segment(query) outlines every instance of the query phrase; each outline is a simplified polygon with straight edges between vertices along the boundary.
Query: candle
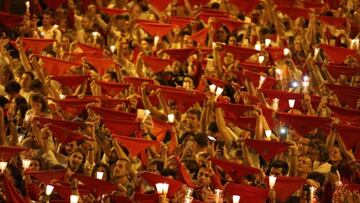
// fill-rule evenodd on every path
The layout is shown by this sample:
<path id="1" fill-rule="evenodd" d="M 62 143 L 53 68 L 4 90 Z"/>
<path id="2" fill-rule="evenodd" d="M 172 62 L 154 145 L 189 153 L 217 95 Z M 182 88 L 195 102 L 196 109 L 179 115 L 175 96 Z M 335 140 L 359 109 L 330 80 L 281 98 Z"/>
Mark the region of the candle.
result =
<path id="1" fill-rule="evenodd" d="M 320 50 L 320 48 L 315 48 L 314 51 L 314 58 L 316 58 Z"/>
<path id="2" fill-rule="evenodd" d="M 50 185 L 46 185 L 46 191 L 45 192 L 47 196 L 50 196 L 53 191 L 54 187 L 55 186 Z"/>
<path id="3" fill-rule="evenodd" d="M 288 56 L 290 54 L 290 50 L 288 48 L 284 48 L 283 51 L 284 56 Z"/>
<path id="4" fill-rule="evenodd" d="M 104 173 L 105 172 L 97 171 L 96 176 L 97 179 L 102 180 Z"/>
<path id="5" fill-rule="evenodd" d="M 312 186 L 308 189 L 310 189 L 310 203 L 314 202 L 313 201 L 316 190 L 316 187 Z"/>
<path id="6" fill-rule="evenodd" d="M 30 165 L 31 161 L 32 160 L 27 159 L 23 159 L 22 162 L 23 167 L 24 169 L 28 169 Z"/>
<path id="7" fill-rule="evenodd" d="M 217 87 L 216 90 L 216 96 L 220 96 L 222 93 L 223 92 L 223 88 Z"/>
<path id="8" fill-rule="evenodd" d="M 259 79 L 259 83 L 258 88 L 259 90 L 265 81 L 266 79 L 266 77 L 261 75 Z"/>
<path id="9" fill-rule="evenodd" d="M 292 89 L 293 88 L 297 88 L 298 87 L 298 83 L 295 81 L 294 80 L 291 84 Z"/>
<path id="10" fill-rule="evenodd" d="M 267 140 L 270 140 L 271 138 L 272 131 L 270 130 L 265 130 L 265 133 Z"/>
<path id="11" fill-rule="evenodd" d="M 303 81 L 307 82 L 311 81 L 310 80 L 309 76 L 305 75 L 303 77 Z"/>
<path id="12" fill-rule="evenodd" d="M 27 1 L 25 3 L 27 11 L 29 11 L 30 7 L 30 3 L 31 2 Z"/>
<path id="13" fill-rule="evenodd" d="M 215 93 L 216 87 L 216 86 L 217 85 L 213 84 L 209 86 L 210 90 L 211 93 Z"/>
<path id="14" fill-rule="evenodd" d="M 66 95 L 62 94 L 60 94 L 59 97 L 61 99 L 65 99 L 66 97 Z"/>
<path id="15" fill-rule="evenodd" d="M 79 196 L 75 195 L 70 195 L 70 203 L 78 203 L 79 199 Z"/>
<path id="16" fill-rule="evenodd" d="M 169 123 L 173 123 L 175 119 L 175 118 L 174 114 L 168 114 L 168 121 Z"/>
<path id="17" fill-rule="evenodd" d="M 255 50 L 260 51 L 261 51 L 261 46 L 258 42 L 255 46 Z"/>
<path id="18" fill-rule="evenodd" d="M 116 49 L 116 48 L 113 44 L 110 48 L 111 52 L 114 53 L 115 53 Z"/>
<path id="19" fill-rule="evenodd" d="M 272 39 L 265 39 L 265 46 L 268 47 L 269 47 L 272 41 L 270 40 Z"/>
<path id="20" fill-rule="evenodd" d="M 160 38 L 159 36 L 155 36 L 154 39 L 154 46 L 157 46 L 158 42 L 159 42 Z"/>
<path id="21" fill-rule="evenodd" d="M 259 55 L 258 57 L 258 61 L 261 65 L 264 61 L 265 59 L 265 56 L 261 55 Z"/>
<path id="22" fill-rule="evenodd" d="M 269 185 L 270 189 L 274 189 L 273 188 L 276 182 L 276 176 L 269 176 Z"/>
<path id="23" fill-rule="evenodd" d="M 233 203 L 239 203 L 240 201 L 240 196 L 238 195 L 233 195 L 232 198 Z"/>
<path id="24" fill-rule="evenodd" d="M 54 26 L 53 26 L 56 30 L 59 26 L 56 24 L 54 24 Z"/>
<path id="25" fill-rule="evenodd" d="M 293 99 L 289 99 L 288 101 L 290 109 L 291 108 L 293 108 L 295 104 L 295 100 Z"/>
<path id="26" fill-rule="evenodd" d="M 96 44 L 97 38 L 99 34 L 98 32 L 92 32 L 92 34 L 94 38 L 94 44 Z"/>
<path id="27" fill-rule="evenodd" d="M 5 172 L 4 171 L 6 168 L 8 163 L 3 161 L 1 161 L 0 164 L 0 168 L 1 172 Z"/>
<path id="28" fill-rule="evenodd" d="M 219 189 L 215 189 L 216 201 L 216 203 L 219 203 L 220 197 L 221 199 L 222 192 L 223 191 Z"/>

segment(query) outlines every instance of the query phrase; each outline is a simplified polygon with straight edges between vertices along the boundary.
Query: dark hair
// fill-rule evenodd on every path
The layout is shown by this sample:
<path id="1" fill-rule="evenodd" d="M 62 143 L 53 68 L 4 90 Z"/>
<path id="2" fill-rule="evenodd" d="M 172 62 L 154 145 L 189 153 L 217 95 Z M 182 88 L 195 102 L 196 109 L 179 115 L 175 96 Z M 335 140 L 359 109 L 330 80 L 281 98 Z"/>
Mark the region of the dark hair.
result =
<path id="1" fill-rule="evenodd" d="M 97 170 L 101 167 L 103 167 L 105 170 L 107 177 L 106 175 L 107 179 L 105 180 L 109 182 L 111 179 L 111 175 L 109 166 L 105 164 L 100 162 L 101 163 L 97 163 L 93 168 L 91 173 L 91 177 L 95 177 L 96 175 Z"/>
<path id="2" fill-rule="evenodd" d="M 20 96 L 19 96 L 15 98 L 14 101 L 16 105 L 16 109 L 15 110 L 17 111 L 19 106 L 23 105 L 27 105 L 27 101 L 24 97 Z"/>
<path id="3" fill-rule="evenodd" d="M 33 157 L 31 160 L 37 161 L 39 164 L 40 170 L 44 170 L 45 168 L 45 160 L 43 158 L 39 157 Z"/>
<path id="4" fill-rule="evenodd" d="M 191 159 L 184 159 L 182 162 L 184 165 L 189 171 L 189 173 L 193 173 L 195 174 L 195 178 L 196 177 L 199 170 L 199 167 L 197 162 L 195 161 L 197 160 Z"/>
<path id="5" fill-rule="evenodd" d="M 3 109 L 5 106 L 5 105 L 9 103 L 9 101 L 5 96 L 1 95 L 0 96 L 0 105 Z"/>
<path id="6" fill-rule="evenodd" d="M 83 158 L 82 163 L 80 165 L 78 170 L 74 172 L 82 174 L 84 173 L 84 167 L 86 159 L 86 157 L 85 152 L 84 152 L 79 148 L 78 148 L 70 154 L 69 159 L 74 153 L 78 153 L 82 154 Z M 70 164 L 70 158 L 68 161 L 68 167 Z"/>
<path id="7" fill-rule="evenodd" d="M 21 195 L 25 195 L 26 193 L 25 189 L 25 185 L 23 179 L 21 170 L 19 169 L 15 166 L 11 164 L 8 164 L 7 167 L 11 173 L 12 176 L 15 182 L 15 187 L 23 194 Z"/>
<path id="8" fill-rule="evenodd" d="M 208 130 L 213 133 L 215 133 L 219 132 L 219 130 L 215 121 L 214 121 L 210 123 L 208 127 Z"/>
<path id="9" fill-rule="evenodd" d="M 192 109 L 194 108 L 191 109 L 187 112 L 190 114 L 194 114 L 198 117 L 196 118 L 199 119 L 201 118 L 201 111 L 196 109 Z"/>
<path id="10" fill-rule="evenodd" d="M 47 111 L 48 108 L 47 103 L 44 97 L 42 97 L 44 96 L 38 93 L 34 93 L 36 94 L 32 94 L 30 98 L 30 100 L 34 102 L 38 102 L 42 104 L 42 108 L 41 111 L 43 112 Z"/>
<path id="11" fill-rule="evenodd" d="M 30 89 L 33 91 L 36 89 L 41 89 L 43 86 L 40 80 L 38 79 L 34 79 L 36 80 L 32 80 L 30 85 Z"/>
<path id="12" fill-rule="evenodd" d="M 308 174 L 307 179 L 311 179 L 318 182 L 321 186 L 322 186 L 325 180 L 325 176 L 321 173 L 317 172 L 312 172 Z"/>
<path id="13" fill-rule="evenodd" d="M 29 109 L 29 106 L 27 104 L 24 104 L 17 106 L 17 108 L 16 112 L 20 112 L 22 118 L 24 118 L 26 114 L 26 113 Z"/>
<path id="14" fill-rule="evenodd" d="M 8 82 L 7 83 L 5 86 L 5 92 L 9 94 L 15 93 L 19 93 L 21 89 L 21 85 L 17 82 L 13 80 L 12 80 Z"/>
<path id="15" fill-rule="evenodd" d="M 266 171 L 267 175 L 269 175 L 271 168 L 281 168 L 282 170 L 282 176 L 286 176 L 288 172 L 289 168 L 289 166 L 287 162 L 282 160 L 276 160 L 272 162 L 269 167 L 267 173 Z"/>
<path id="16" fill-rule="evenodd" d="M 176 179 L 178 174 L 176 170 L 172 169 L 171 169 L 166 168 L 165 170 L 164 168 L 161 172 L 161 175 L 166 177 L 171 176 L 175 179 Z"/>
<path id="17" fill-rule="evenodd" d="M 206 147 L 208 144 L 208 138 L 206 134 L 202 133 L 197 133 L 194 135 L 194 139 L 197 144 L 201 147 Z"/>
<path id="18" fill-rule="evenodd" d="M 187 131 L 188 132 L 184 132 L 181 137 L 180 137 L 178 141 L 179 141 L 179 144 L 182 144 L 191 137 L 194 137 L 194 133 Z"/>
<path id="19" fill-rule="evenodd" d="M 43 16 L 46 15 L 48 15 L 52 18 L 56 17 L 55 16 L 54 12 L 48 9 L 43 12 Z"/>

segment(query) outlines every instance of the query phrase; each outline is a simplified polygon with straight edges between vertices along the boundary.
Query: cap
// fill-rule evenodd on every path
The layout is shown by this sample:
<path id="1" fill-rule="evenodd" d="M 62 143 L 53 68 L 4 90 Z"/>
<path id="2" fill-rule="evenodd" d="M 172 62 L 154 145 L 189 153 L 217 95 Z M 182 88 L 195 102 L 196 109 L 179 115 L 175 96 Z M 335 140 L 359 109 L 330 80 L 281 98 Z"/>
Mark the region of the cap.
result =
<path id="1" fill-rule="evenodd" d="M 192 22 L 192 21 L 196 20 L 195 19 L 191 17 L 175 16 L 170 16 L 167 18 L 170 23 L 177 26 L 181 29 L 182 29 Z"/>
<path id="2" fill-rule="evenodd" d="M 306 183 L 306 179 L 301 178 L 297 177 L 283 176 L 278 176 L 276 177 L 276 181 L 274 187 L 274 188 L 276 192 L 276 198 L 280 200 L 282 202 L 286 202 L 287 199 L 294 193 L 301 188 Z M 265 182 L 267 185 L 267 187 L 269 187 L 268 183 L 269 183 L 268 179 L 270 178 L 266 177 Z"/>
<path id="3" fill-rule="evenodd" d="M 129 86 L 129 84 L 124 84 L 113 82 L 96 81 L 96 85 L 97 84 L 101 86 L 102 94 L 104 95 L 106 94 L 112 96 L 110 97 L 114 97 L 121 92 L 122 92 L 128 88 Z"/>
<path id="4" fill-rule="evenodd" d="M 60 126 L 57 126 L 52 124 L 50 125 L 49 126 L 50 131 L 51 130 L 53 137 L 57 138 L 58 142 L 65 144 L 74 141 L 85 140 L 85 139 L 89 140 L 91 138 L 88 138 L 80 134 L 79 134 Z"/>
<path id="5" fill-rule="evenodd" d="M 24 172 L 26 174 L 24 175 L 29 175 L 33 178 L 45 184 L 50 184 L 57 180 L 57 181 L 61 181 L 64 180 L 66 174 L 66 170 L 56 170 L 38 171 L 30 171 L 28 170 Z"/>
<path id="6" fill-rule="evenodd" d="M 223 47 L 225 52 L 229 52 L 233 54 L 235 58 L 241 62 L 245 61 L 246 60 L 253 55 L 259 53 L 259 51 L 255 50 L 255 49 L 239 47 L 237 46 L 224 45 Z"/>
<path id="7" fill-rule="evenodd" d="M 192 106 L 198 102 L 200 102 L 206 99 L 206 95 L 202 93 L 190 92 L 184 91 L 180 91 L 164 90 L 164 89 L 160 91 L 162 96 L 168 101 L 169 100 L 170 100 L 174 101 L 181 112 L 184 112 Z"/>
<path id="8" fill-rule="evenodd" d="M 115 185 L 111 183 L 91 177 L 83 175 L 77 174 L 73 174 L 72 176 L 80 181 L 79 185 L 81 185 L 81 183 L 90 191 L 98 196 L 105 194 L 109 194 L 117 189 L 116 185 Z"/>
<path id="9" fill-rule="evenodd" d="M 195 33 L 194 32 L 191 36 L 191 39 L 197 42 L 201 46 L 205 47 L 206 45 L 207 39 L 207 35 L 209 32 L 209 28 L 204 28 L 199 31 Z"/>
<path id="10" fill-rule="evenodd" d="M 8 176 L 9 175 L 3 175 L 3 184 L 4 194 L 6 197 L 6 202 L 10 202 L 25 203 L 27 202 L 24 198 L 19 192 L 17 188 L 16 188 L 14 183 L 12 182 Z"/>
<path id="11" fill-rule="evenodd" d="M 162 51 L 170 56 L 170 58 L 171 58 L 180 62 L 182 62 L 186 61 L 188 57 L 190 57 L 195 51 L 195 49 L 193 48 L 184 48 L 180 49 L 165 49 Z"/>
<path id="12" fill-rule="evenodd" d="M 116 65 L 115 64 L 113 60 L 104 58 L 96 58 L 86 57 L 87 62 L 93 66 L 94 66 L 97 71 L 100 75 L 103 75 L 106 71 L 107 69 L 112 68 Z"/>
<path id="13" fill-rule="evenodd" d="M 215 17 L 215 22 L 221 23 L 225 25 L 230 31 L 231 32 L 235 31 L 237 29 L 241 28 L 242 25 L 247 23 L 245 23 L 239 20 L 236 20 L 228 18 L 221 17 L 217 17 L 216 19 Z"/>
<path id="14" fill-rule="evenodd" d="M 261 2 L 259 0 L 247 1 L 230 0 L 229 1 L 229 3 L 234 5 L 240 10 L 247 14 L 248 14 L 253 10 L 257 7 L 256 6 Z"/>
<path id="15" fill-rule="evenodd" d="M 40 125 L 44 125 L 49 124 L 60 126 L 65 128 L 71 131 L 73 131 L 85 126 L 85 123 L 79 122 L 70 121 L 55 119 L 50 119 L 38 117 L 35 117 L 35 121 L 37 121 Z"/>
<path id="16" fill-rule="evenodd" d="M 346 26 L 347 22 L 347 18 L 339 18 L 327 16 L 315 16 L 317 17 L 315 18 L 323 23 L 337 27 L 339 27 Z"/>
<path id="17" fill-rule="evenodd" d="M 261 203 L 265 202 L 268 197 L 268 189 L 262 189 L 258 187 L 255 187 L 241 184 L 229 183 L 228 183 L 225 188 L 225 194 L 230 196 L 235 195 L 239 195 L 241 198 L 241 202 Z"/>
<path id="18" fill-rule="evenodd" d="M 117 111 L 110 109 L 98 107 L 92 106 L 90 106 L 89 109 L 93 110 L 95 113 L 101 116 L 101 118 L 105 119 L 122 120 L 135 121 L 137 117 L 137 115 L 136 114 L 119 111 Z"/>
<path id="19" fill-rule="evenodd" d="M 169 186 L 167 196 L 171 198 L 172 197 L 173 197 L 178 190 L 182 187 L 183 183 L 179 181 L 165 177 L 160 175 L 154 174 L 147 172 L 145 172 L 140 176 L 144 179 L 151 185 L 152 185 L 154 188 L 157 183 L 165 183 L 169 184 Z"/>
<path id="20" fill-rule="evenodd" d="M 310 9 L 302 8 L 291 7 L 285 6 L 277 6 L 277 10 L 278 10 L 283 13 L 290 17 L 292 20 L 296 20 L 298 17 L 302 17 L 307 20 L 309 19 Z"/>
<path id="21" fill-rule="evenodd" d="M 226 160 L 220 160 L 215 158 L 211 158 L 212 163 L 222 168 L 226 174 L 227 174 L 232 178 L 234 182 L 238 183 L 242 182 L 244 176 L 255 174 L 260 174 L 260 170 L 256 168 L 243 165 L 232 161 Z"/>
<path id="22" fill-rule="evenodd" d="M 19 153 L 23 151 L 28 150 L 28 148 L 19 147 L 11 146 L 0 146 L 0 160 L 3 161 L 7 161 L 7 162 L 14 156 Z"/>
<path id="23" fill-rule="evenodd" d="M 356 146 L 357 146 L 360 140 L 360 127 L 358 127 L 347 125 L 334 124 L 334 126 L 339 135 L 340 135 L 341 139 L 344 143 L 347 149 L 350 150 Z"/>
<path id="24" fill-rule="evenodd" d="M 103 119 L 101 120 L 110 131 L 111 133 L 115 134 L 128 136 L 133 133 L 137 132 L 140 130 L 139 126 L 139 122 L 134 121 L 130 120 L 112 120 L 115 118 L 110 117 L 109 118 Z"/>
<path id="25" fill-rule="evenodd" d="M 348 56 L 355 56 L 356 54 L 356 50 L 354 50 L 346 48 L 334 46 L 329 45 L 325 44 L 320 44 L 319 46 L 324 52 L 329 59 L 333 62 L 338 64 L 342 64 Z"/>
<path id="26" fill-rule="evenodd" d="M 155 36 L 163 37 L 173 30 L 174 26 L 175 25 L 162 23 L 150 22 L 138 22 L 139 26 L 142 28 L 152 36 L 154 37 Z"/>
<path id="27" fill-rule="evenodd" d="M 74 88 L 75 88 L 82 84 L 89 79 L 90 76 L 88 75 L 56 75 L 51 77 L 52 80 L 56 80 L 58 82 L 63 86 L 65 86 L 73 89 Z"/>
<path id="28" fill-rule="evenodd" d="M 317 128 L 328 130 L 331 128 L 331 119 L 329 118 L 314 116 L 303 115 L 299 115 L 288 113 L 277 113 L 276 116 L 278 119 L 286 123 L 292 127 L 296 132 L 305 137 L 308 133 Z"/>
<path id="29" fill-rule="evenodd" d="M 175 158 L 177 163 L 178 169 L 178 175 L 179 177 L 177 178 L 188 186 L 192 188 L 195 188 L 196 186 L 193 181 L 190 175 L 188 170 L 185 167 L 180 161 L 179 157 L 175 156 L 177 157 Z"/>
<path id="30" fill-rule="evenodd" d="M 125 13 L 129 13 L 129 11 L 125 9 L 110 8 L 102 7 L 97 8 L 100 9 L 98 10 L 108 15 L 121 15 Z"/>
<path id="31" fill-rule="evenodd" d="M 145 65 L 149 67 L 155 74 L 160 72 L 164 71 L 167 66 L 172 64 L 172 61 L 168 59 L 162 59 L 157 57 L 149 56 L 142 56 L 143 61 Z"/>
<path id="32" fill-rule="evenodd" d="M 359 110 L 349 109 L 339 107 L 331 105 L 328 105 L 329 108 L 334 116 L 340 119 L 341 122 L 345 124 L 349 124 L 348 123 L 352 125 L 360 126 L 360 112 Z"/>
<path id="33" fill-rule="evenodd" d="M 218 87 L 224 88 L 226 86 L 230 84 L 226 81 L 215 78 L 207 77 L 204 78 L 209 81 L 210 81 L 211 84 L 214 84 Z"/>
<path id="34" fill-rule="evenodd" d="M 22 37 L 21 40 L 23 44 L 24 48 L 24 50 L 28 50 L 29 49 L 35 54 L 40 54 L 42 50 L 53 44 L 57 40 L 50 39 L 46 39 L 40 38 L 42 39 L 36 38 L 26 38 Z"/>
<path id="35" fill-rule="evenodd" d="M 68 1 L 66 0 L 55 0 L 57 1 L 51 0 L 44 0 L 44 2 L 47 6 L 55 11 L 55 10 L 61 6 L 61 4 L 65 3 Z"/>
<path id="36" fill-rule="evenodd" d="M 286 151 L 288 148 L 289 146 L 290 145 L 284 142 L 271 141 L 259 140 L 254 140 L 248 139 L 244 141 L 248 146 L 252 148 L 259 153 L 259 154 L 264 160 L 268 161 L 270 160 L 276 155 Z"/>
<path id="37" fill-rule="evenodd" d="M 43 67 L 45 71 L 48 75 L 63 75 L 69 72 L 69 70 L 73 67 L 77 67 L 81 66 L 81 64 L 62 60 L 48 57 L 42 56 L 38 56 L 42 61 L 44 63 Z"/>
<path id="38" fill-rule="evenodd" d="M 101 58 L 104 57 L 103 53 L 103 49 L 101 48 L 97 48 L 86 44 L 80 43 L 78 41 L 77 46 L 85 53 L 93 53 L 97 57 Z"/>
<path id="39" fill-rule="evenodd" d="M 358 74 L 359 72 L 360 74 L 360 68 L 358 67 L 352 67 L 344 65 L 336 64 L 328 64 L 326 65 L 327 69 L 331 75 L 331 76 L 335 78 L 339 78 L 341 74 L 342 75 L 344 75 L 348 78 L 346 79 L 351 79 L 353 76 Z"/>
<path id="40" fill-rule="evenodd" d="M 23 21 L 23 17 L 21 16 L 15 15 L 8 13 L 4 12 L 0 12 L 0 24 L 2 24 L 6 27 L 9 28 L 17 26 L 15 25 L 20 25 Z"/>
<path id="41" fill-rule="evenodd" d="M 245 70 L 244 73 L 244 77 L 248 79 L 252 82 L 255 87 L 258 87 L 260 82 L 259 81 L 261 77 L 261 76 L 265 77 L 265 81 L 264 79 L 263 83 L 260 88 L 263 89 L 272 89 L 276 83 L 276 79 L 272 77 L 271 77 L 261 74 L 256 73 L 256 72 Z"/>

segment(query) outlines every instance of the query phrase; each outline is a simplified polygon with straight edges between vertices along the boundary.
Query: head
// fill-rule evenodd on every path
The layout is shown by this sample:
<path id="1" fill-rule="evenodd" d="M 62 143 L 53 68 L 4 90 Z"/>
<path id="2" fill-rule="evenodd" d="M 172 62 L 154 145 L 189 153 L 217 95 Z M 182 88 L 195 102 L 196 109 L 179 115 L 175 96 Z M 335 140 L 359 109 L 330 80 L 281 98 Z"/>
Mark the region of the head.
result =
<path id="1" fill-rule="evenodd" d="M 36 94 L 32 94 L 30 98 L 30 103 L 31 109 L 32 109 L 36 112 L 45 112 L 47 109 L 47 103 L 45 99 L 42 94 L 34 93 Z"/>
<path id="2" fill-rule="evenodd" d="M 120 177 L 120 178 L 128 176 L 130 172 L 131 164 L 128 160 L 124 159 L 119 159 L 115 164 L 113 170 L 113 177 Z"/>
<path id="3" fill-rule="evenodd" d="M 297 170 L 299 173 L 306 174 L 310 173 L 312 169 L 312 162 L 310 158 L 306 156 L 300 156 L 298 159 L 297 166 Z"/>
<path id="4" fill-rule="evenodd" d="M 196 180 L 197 187 L 209 187 L 211 184 L 211 172 L 208 168 L 204 167 L 201 167 L 199 170 L 199 171 L 197 175 L 197 182 Z"/>
<path id="5" fill-rule="evenodd" d="M 224 56 L 224 63 L 225 65 L 229 65 L 233 63 L 234 61 L 234 57 L 233 53 L 227 52 L 226 52 Z"/>
<path id="6" fill-rule="evenodd" d="M 190 130 L 190 131 L 195 132 L 199 129 L 200 125 L 201 111 L 196 109 L 190 109 L 187 113 L 187 123 Z"/>
<path id="7" fill-rule="evenodd" d="M 81 24 L 83 29 L 85 30 L 89 30 L 93 28 L 94 22 L 92 18 L 88 15 L 85 15 L 82 19 Z"/>
<path id="8" fill-rule="evenodd" d="M 76 141 L 73 141 L 65 144 L 65 151 L 67 155 L 72 154 L 76 149 L 77 151 L 78 146 Z"/>
<path id="9" fill-rule="evenodd" d="M 159 159 L 154 159 L 156 160 L 153 160 L 149 163 L 147 167 L 147 171 L 151 173 L 157 174 L 159 175 L 161 171 L 162 171 L 164 167 L 164 163 L 163 161 Z"/>
<path id="10" fill-rule="evenodd" d="M 84 153 L 78 149 L 71 154 L 70 154 L 68 163 L 68 167 L 70 168 L 72 172 L 82 173 L 84 168 L 85 158 L 85 153 Z"/>
<path id="11" fill-rule="evenodd" d="M 276 176 L 286 176 L 288 174 L 289 166 L 286 161 L 280 160 L 276 160 L 272 162 L 269 168 L 269 175 Z"/>
<path id="12" fill-rule="evenodd" d="M 106 181 L 110 181 L 111 177 L 110 170 L 109 166 L 103 163 L 97 163 L 93 168 L 92 173 L 91 171 L 91 176 L 95 178 L 97 177 L 97 172 L 103 172 L 103 175 L 102 180 Z"/>
<path id="13" fill-rule="evenodd" d="M 5 66 L 1 66 L 0 73 L 0 83 L 3 85 L 7 84 L 6 83 L 14 78 L 12 72 L 10 70 L 10 66 L 6 65 Z"/>
<path id="14" fill-rule="evenodd" d="M 339 163 L 342 159 L 342 155 L 340 150 L 338 146 L 334 146 L 330 148 L 329 151 L 329 161 L 333 164 Z"/>
<path id="15" fill-rule="evenodd" d="M 72 38 L 71 36 L 67 34 L 63 34 L 61 37 L 61 46 L 62 50 L 66 51 L 70 51 L 70 45 L 72 42 Z"/>
<path id="16" fill-rule="evenodd" d="M 25 72 L 21 74 L 20 80 L 20 84 L 22 88 L 22 89 L 26 90 L 30 90 L 30 86 L 33 79 L 34 79 L 34 75 L 30 72 Z"/>
<path id="17" fill-rule="evenodd" d="M 44 166 L 45 164 L 43 159 L 38 157 L 34 157 L 36 158 L 32 158 L 30 164 L 29 169 L 32 171 L 40 171 L 44 169 Z"/>
<path id="18" fill-rule="evenodd" d="M 9 96 L 9 100 L 11 101 L 16 97 L 18 96 L 21 89 L 21 87 L 19 83 L 13 80 L 6 83 L 5 87 L 5 91 L 8 95 Z"/>
<path id="19" fill-rule="evenodd" d="M 54 18 L 54 13 L 52 11 L 48 10 L 43 13 L 43 17 L 42 22 L 43 26 L 52 26 Z"/>

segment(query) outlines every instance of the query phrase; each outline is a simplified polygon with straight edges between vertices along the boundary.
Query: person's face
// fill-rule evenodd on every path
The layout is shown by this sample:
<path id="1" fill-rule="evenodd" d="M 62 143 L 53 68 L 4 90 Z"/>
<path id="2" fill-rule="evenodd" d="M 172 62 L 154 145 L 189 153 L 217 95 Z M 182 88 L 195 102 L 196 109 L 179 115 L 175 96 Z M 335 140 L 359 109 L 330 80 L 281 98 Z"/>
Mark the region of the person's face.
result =
<path id="1" fill-rule="evenodd" d="M 43 26 L 50 26 L 52 23 L 52 19 L 50 15 L 45 14 L 44 16 L 43 14 L 43 17 L 42 22 Z"/>
<path id="2" fill-rule="evenodd" d="M 217 31 L 218 40 L 222 42 L 226 42 L 227 35 L 224 29 L 219 29 L 218 33 Z"/>
<path id="3" fill-rule="evenodd" d="M 232 37 L 229 37 L 228 44 L 232 46 L 235 46 L 236 44 L 236 38 L 234 36 L 230 36 Z"/>
<path id="4" fill-rule="evenodd" d="M 309 143 L 309 139 L 307 138 L 300 137 L 300 138 L 297 143 L 298 143 L 299 151 L 306 154 L 308 150 L 308 148 L 307 144 Z"/>
<path id="5" fill-rule="evenodd" d="M 32 101 L 31 104 L 31 108 L 36 112 L 41 112 L 42 108 L 42 103 L 34 101 Z"/>
<path id="6" fill-rule="evenodd" d="M 302 156 L 298 158 L 297 169 L 297 171 L 304 173 L 309 173 L 311 170 L 312 164 L 311 159 L 305 156 Z"/>
<path id="7" fill-rule="evenodd" d="M 135 19 L 139 17 L 141 13 L 141 9 L 140 6 L 134 6 L 133 10 L 132 11 L 132 15 L 134 18 Z"/>
<path id="8" fill-rule="evenodd" d="M 70 157 L 69 163 L 70 161 L 70 167 L 72 171 L 77 171 L 80 167 L 82 163 L 84 158 L 82 154 L 79 152 L 74 152 Z"/>
<path id="9" fill-rule="evenodd" d="M 123 177 L 127 175 L 128 175 L 129 172 L 127 168 L 127 162 L 123 160 L 118 160 L 115 165 L 113 171 L 114 177 Z"/>
<path id="10" fill-rule="evenodd" d="M 81 24 L 82 22 L 82 28 L 86 30 L 89 29 L 91 29 L 93 25 L 92 21 L 88 18 L 87 17 L 83 17 L 82 20 Z"/>
<path id="11" fill-rule="evenodd" d="M 294 42 L 294 47 L 296 51 L 300 52 L 302 50 L 301 43 L 300 39 L 296 39 Z"/>
<path id="12" fill-rule="evenodd" d="M 197 186 L 200 187 L 208 187 L 211 183 L 211 176 L 210 171 L 209 171 L 206 169 L 205 168 L 201 168 L 198 173 L 197 178 Z"/>
<path id="13" fill-rule="evenodd" d="M 141 43 L 141 47 L 143 51 L 148 51 L 150 47 L 148 42 L 144 40 L 142 40 Z"/>
<path id="14" fill-rule="evenodd" d="M 282 168 L 279 168 L 273 167 L 270 169 L 270 173 L 268 173 L 272 176 L 276 176 L 275 177 L 279 176 L 283 176 L 284 174 L 282 172 Z"/>
<path id="15" fill-rule="evenodd" d="M 31 171 L 40 171 L 40 165 L 39 161 L 35 160 L 31 160 L 29 168 Z"/>
<path id="16" fill-rule="evenodd" d="M 198 129 L 199 125 L 199 119 L 198 119 L 196 114 L 194 114 L 188 113 L 187 115 L 187 119 L 188 125 L 190 129 L 191 130 L 196 131 Z"/>
<path id="17" fill-rule="evenodd" d="M 187 158 L 192 157 L 195 151 L 195 144 L 194 140 L 190 139 L 186 141 L 185 146 L 183 152 L 183 158 Z"/>
<path id="18" fill-rule="evenodd" d="M 74 142 L 67 143 L 65 146 L 65 150 L 67 154 L 71 154 L 73 152 L 77 149 L 76 141 L 72 141 Z"/>
<path id="19" fill-rule="evenodd" d="M 28 74 L 22 74 L 20 78 L 20 84 L 23 89 L 27 89 L 31 87 L 30 86 L 32 80 L 30 75 Z"/>
<path id="20" fill-rule="evenodd" d="M 159 174 L 159 171 L 157 169 L 157 165 L 155 164 L 151 164 L 148 168 L 148 172 L 151 173 L 155 174 Z"/>
<path id="21" fill-rule="evenodd" d="M 227 52 L 224 57 L 224 61 L 225 65 L 231 65 L 229 64 L 233 63 L 234 59 L 234 55 L 232 54 L 233 53 Z"/>
<path id="22" fill-rule="evenodd" d="M 65 36 L 64 35 L 61 39 L 61 46 L 64 51 L 69 51 L 70 45 L 70 39 Z"/>
<path id="23" fill-rule="evenodd" d="M 186 77 L 183 82 L 183 88 L 188 89 L 193 89 L 194 88 L 192 79 L 187 77 Z"/>
<path id="24" fill-rule="evenodd" d="M 332 162 L 338 162 L 342 159 L 341 154 L 341 153 L 338 147 L 333 147 L 329 149 L 329 160 Z"/>

